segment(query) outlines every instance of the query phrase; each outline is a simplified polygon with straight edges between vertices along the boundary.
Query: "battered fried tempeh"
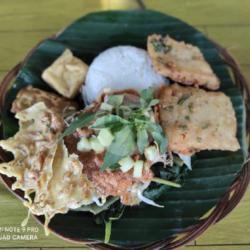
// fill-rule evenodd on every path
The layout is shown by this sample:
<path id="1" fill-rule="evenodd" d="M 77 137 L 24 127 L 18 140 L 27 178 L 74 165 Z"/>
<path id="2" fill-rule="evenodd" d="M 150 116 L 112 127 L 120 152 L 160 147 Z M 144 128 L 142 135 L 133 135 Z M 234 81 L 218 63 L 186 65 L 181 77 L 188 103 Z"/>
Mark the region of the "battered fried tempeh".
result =
<path id="1" fill-rule="evenodd" d="M 148 48 L 148 52 L 152 60 L 154 69 L 160 74 L 164 76 L 168 77 L 173 80 L 187 85 L 203 86 L 209 89 L 214 90 L 218 89 L 220 84 L 219 80 L 212 70 L 209 64 L 205 61 L 204 57 L 199 48 L 183 42 L 179 42 L 167 36 L 163 39 L 161 35 L 155 35 L 155 34 L 148 37 L 147 48 Z"/>
<path id="2" fill-rule="evenodd" d="M 174 152 L 185 154 L 190 154 L 203 150 L 225 150 L 236 151 L 240 147 L 236 137 L 236 130 L 237 126 L 235 113 L 230 100 L 223 92 L 207 92 L 204 90 L 191 87 L 183 87 L 177 84 L 173 84 L 162 88 L 159 92 L 160 106 L 160 120 L 169 141 L 169 149 Z"/>

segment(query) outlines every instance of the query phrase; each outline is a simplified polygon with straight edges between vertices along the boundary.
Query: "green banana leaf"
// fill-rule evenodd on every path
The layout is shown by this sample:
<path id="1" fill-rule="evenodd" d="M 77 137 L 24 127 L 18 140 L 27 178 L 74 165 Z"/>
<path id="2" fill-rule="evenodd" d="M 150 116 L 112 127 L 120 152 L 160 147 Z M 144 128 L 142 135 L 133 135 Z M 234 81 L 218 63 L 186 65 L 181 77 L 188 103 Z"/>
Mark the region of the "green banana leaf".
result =
<path id="1" fill-rule="evenodd" d="M 10 110 L 11 104 L 19 90 L 29 84 L 42 89 L 53 91 L 41 79 L 41 72 L 48 66 L 67 48 L 71 49 L 76 56 L 89 63 L 101 52 L 110 47 L 118 45 L 130 45 L 145 48 L 147 36 L 153 33 L 168 34 L 176 39 L 185 41 L 199 47 L 222 82 L 221 90 L 230 97 L 236 113 L 238 125 L 237 132 L 237 137 L 241 145 L 241 150 L 235 152 L 207 151 L 197 154 L 193 158 L 193 171 L 187 176 L 183 187 L 179 189 L 170 188 L 155 202 L 165 205 L 165 208 L 157 208 L 142 204 L 139 206 L 127 208 L 121 220 L 113 222 L 112 228 L 111 243 L 129 246 L 159 240 L 180 233 L 189 226 L 198 223 L 200 217 L 214 207 L 229 187 L 242 167 L 247 151 L 245 139 L 245 115 L 243 99 L 240 91 L 231 78 L 226 65 L 219 55 L 217 50 L 211 42 L 199 31 L 174 17 L 148 10 L 146 11 L 109 11 L 90 14 L 81 18 L 64 30 L 54 39 L 48 39 L 42 43 L 27 60 L 7 94 L 5 101 L 5 108 L 2 113 L 3 129 L 3 139 L 11 136 L 17 131 L 18 125 Z M 58 215 L 50 222 L 50 228 L 65 237 L 75 240 L 104 240 L 104 227 L 94 223 L 91 213 L 72 211 L 64 215 Z"/>

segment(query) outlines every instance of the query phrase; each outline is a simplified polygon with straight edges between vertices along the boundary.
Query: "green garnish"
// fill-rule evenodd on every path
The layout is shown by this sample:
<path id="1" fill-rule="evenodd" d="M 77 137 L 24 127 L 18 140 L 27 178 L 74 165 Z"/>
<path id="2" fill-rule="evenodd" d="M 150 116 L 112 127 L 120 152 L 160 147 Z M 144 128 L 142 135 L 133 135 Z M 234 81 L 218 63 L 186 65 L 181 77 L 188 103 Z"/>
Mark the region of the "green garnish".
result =
<path id="1" fill-rule="evenodd" d="M 96 223 L 99 219 L 99 223 L 102 223 L 104 220 L 105 226 L 105 232 L 104 243 L 107 244 L 109 243 L 111 237 L 112 229 L 112 222 L 120 219 L 122 216 L 124 212 L 125 208 L 126 207 L 119 202 L 118 204 L 116 203 L 114 204 L 107 210 L 98 215 L 96 219 L 97 220 Z"/>
<path id="2" fill-rule="evenodd" d="M 102 171 L 103 171 L 107 168 L 115 164 L 120 160 L 126 156 L 127 156 L 131 155 L 134 151 L 136 147 L 134 135 L 132 130 L 130 126 L 126 125 L 123 129 L 116 133 L 113 141 L 107 150 L 104 157 L 104 161 L 100 169 Z"/>
<path id="3" fill-rule="evenodd" d="M 87 126 L 96 118 L 97 114 L 98 113 L 93 113 L 89 112 L 87 113 L 83 113 L 81 114 L 71 123 L 69 127 L 65 129 L 65 130 L 59 138 L 59 140 L 63 139 L 66 136 L 73 134 L 76 130 L 77 128 L 81 128 Z"/>
<path id="4" fill-rule="evenodd" d="M 109 243 L 111 234 L 112 224 L 112 220 L 109 220 L 105 222 L 105 234 L 104 243 L 107 244 Z"/>
<path id="5" fill-rule="evenodd" d="M 188 108 L 191 113 L 193 112 L 193 107 L 194 109 L 193 105 L 194 106 L 192 102 L 190 104 L 189 102 Z"/>
<path id="6" fill-rule="evenodd" d="M 183 130 L 187 130 L 188 128 L 188 126 L 184 124 L 180 124 L 179 127 L 180 128 Z"/>
<path id="7" fill-rule="evenodd" d="M 185 94 L 181 97 L 180 98 L 177 103 L 178 105 L 182 105 L 191 95 L 189 94 Z"/>
<path id="8" fill-rule="evenodd" d="M 148 134 L 146 129 L 144 128 L 142 129 L 138 129 L 137 132 L 137 146 L 139 150 L 140 153 L 143 153 L 145 148 L 147 147 L 149 143 L 148 140 Z"/>
<path id="9" fill-rule="evenodd" d="M 158 40 L 154 40 L 151 42 L 153 46 L 155 51 L 161 53 L 167 53 L 173 48 L 169 45 L 164 44 L 164 43 L 162 39 Z"/>
<path id="10" fill-rule="evenodd" d="M 153 87 L 140 91 L 140 101 L 137 106 L 136 104 L 125 106 L 121 100 L 125 100 L 119 94 L 119 98 L 115 98 L 111 96 L 108 100 L 112 100 L 112 105 L 116 105 L 116 113 L 120 113 L 115 115 L 110 114 L 100 118 L 98 118 L 91 128 L 110 128 L 114 133 L 114 139 L 109 147 L 108 147 L 104 157 L 104 161 L 100 169 L 103 171 L 108 168 L 119 167 L 118 162 L 123 158 L 132 155 L 136 149 L 136 145 L 140 153 L 143 153 L 145 148 L 149 145 L 149 135 L 151 135 L 158 145 L 161 153 L 166 152 L 167 141 L 161 126 L 151 121 L 152 113 L 150 116 L 151 107 L 158 104 L 159 100 L 154 98 L 153 94 L 154 92 Z"/>
<path id="11" fill-rule="evenodd" d="M 115 126 L 122 125 L 126 125 L 130 123 L 126 120 L 117 115 L 109 114 L 104 116 L 103 116 L 99 118 L 95 121 L 93 125 L 89 126 L 92 128 L 97 129 L 107 128 L 111 128 Z"/>
<path id="12" fill-rule="evenodd" d="M 152 182 L 157 182 L 155 183 L 163 184 L 169 186 L 175 187 L 177 188 L 181 188 L 181 185 L 177 183 L 167 180 L 156 177 L 155 176 L 152 180 Z"/>
<path id="13" fill-rule="evenodd" d="M 126 104 L 124 102 L 125 95 L 114 95 L 108 96 L 106 103 L 114 108 L 108 111 L 100 110 L 95 113 L 83 113 L 76 118 L 64 132 L 61 136 L 60 139 L 73 133 L 77 128 L 88 127 L 98 131 L 103 130 L 103 134 L 99 132 L 99 137 L 94 138 L 91 145 L 99 151 L 103 150 L 103 148 L 99 147 L 98 140 L 106 137 L 104 136 L 104 129 L 108 129 L 110 136 L 112 139 L 107 145 L 104 140 L 100 142 L 106 149 L 103 163 L 99 170 L 103 171 L 108 168 L 120 168 L 118 163 L 122 158 L 130 156 L 138 149 L 141 154 L 143 154 L 145 149 L 149 144 L 149 138 L 152 137 L 157 144 L 161 153 L 166 152 L 167 141 L 164 133 L 160 125 L 154 122 L 154 115 L 152 111 L 152 107 L 158 104 L 159 100 L 154 98 L 154 91 L 152 87 L 141 91 L 137 102 L 134 102 Z"/>

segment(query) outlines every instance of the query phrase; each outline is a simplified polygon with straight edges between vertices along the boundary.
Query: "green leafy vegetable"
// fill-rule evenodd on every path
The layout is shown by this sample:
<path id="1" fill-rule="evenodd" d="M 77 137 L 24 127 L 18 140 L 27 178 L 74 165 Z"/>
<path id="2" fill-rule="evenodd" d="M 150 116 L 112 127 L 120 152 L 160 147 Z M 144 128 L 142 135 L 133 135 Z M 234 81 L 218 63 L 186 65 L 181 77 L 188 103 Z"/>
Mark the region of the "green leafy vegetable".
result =
<path id="1" fill-rule="evenodd" d="M 108 114 L 110 115 L 106 115 L 97 119 L 91 127 L 92 128 L 96 128 L 100 129 L 105 128 L 111 128 L 117 125 L 126 125 L 130 123 L 126 120 L 117 115 Z"/>
<path id="2" fill-rule="evenodd" d="M 98 214 L 94 217 L 96 224 L 104 224 L 105 226 L 105 235 L 104 239 L 105 243 L 108 243 L 110 241 L 112 230 L 112 222 L 121 218 L 125 210 L 125 205 L 121 204 L 120 201 L 117 201 L 109 207 L 109 209 L 102 212 Z"/>
<path id="3" fill-rule="evenodd" d="M 157 104 L 160 101 L 156 99 L 154 99 L 154 90 L 151 86 L 150 88 L 144 89 L 140 92 L 140 101 L 142 108 L 146 109 Z"/>
<path id="4" fill-rule="evenodd" d="M 139 151 L 141 154 L 145 151 L 144 150 L 148 145 L 149 144 L 148 139 L 148 134 L 146 130 L 147 129 L 141 129 L 137 130 L 137 146 L 139 150 Z"/>
<path id="5" fill-rule="evenodd" d="M 106 155 L 105 153 L 104 161 L 100 169 L 102 171 L 103 171 L 107 168 L 115 164 L 124 157 L 129 156 L 133 153 L 136 147 L 134 134 L 130 126 L 129 127 L 128 125 L 124 127 L 114 135 L 115 138 L 107 150 Z"/>
<path id="6" fill-rule="evenodd" d="M 109 221 L 105 221 L 105 232 L 104 243 L 107 244 L 109 243 L 111 235 L 112 225 L 112 220 L 107 220 Z"/>
<path id="7" fill-rule="evenodd" d="M 172 48 L 170 45 L 166 45 L 163 41 L 162 39 L 158 40 L 155 40 L 151 42 L 153 46 L 155 51 L 159 53 L 164 53 L 164 54 L 169 52 Z"/>
<path id="8" fill-rule="evenodd" d="M 181 186 L 180 184 L 167 180 L 155 177 L 155 178 L 152 179 L 152 181 L 157 183 L 162 184 L 169 186 L 180 188 Z"/>
<path id="9" fill-rule="evenodd" d="M 59 138 L 59 140 L 63 139 L 64 137 L 69 135 L 73 133 L 74 133 L 77 128 L 81 128 L 90 124 L 96 117 L 96 113 L 82 113 L 76 118 L 75 119 L 69 126 L 69 127 L 65 129 L 65 130 Z"/>
<path id="10" fill-rule="evenodd" d="M 149 131 L 156 142 L 158 144 L 160 152 L 163 154 L 165 151 L 166 153 L 167 143 L 167 138 L 166 138 L 161 126 L 158 124 L 150 122 L 148 122 L 147 125 L 147 130 Z"/>
<path id="11" fill-rule="evenodd" d="M 178 105 L 182 105 L 187 99 L 191 97 L 191 95 L 189 94 L 185 94 L 181 97 L 180 98 L 177 103 Z"/>
<path id="12" fill-rule="evenodd" d="M 169 185 L 166 185 L 167 183 L 168 181 L 173 182 L 177 184 L 183 184 L 184 181 L 189 171 L 188 167 L 185 165 L 180 166 L 174 162 L 173 166 L 169 167 L 165 167 L 160 163 L 158 163 L 152 166 L 151 169 L 153 172 L 156 179 L 157 183 L 152 181 L 148 188 L 144 191 L 143 195 L 148 198 L 152 200 L 155 200 L 161 197 L 162 194 L 165 193 L 173 188 Z M 177 159 L 178 158 L 179 158 L 178 154 L 173 156 Z M 160 183 L 163 180 L 167 182 L 163 183 Z M 160 179 L 161 181 L 157 181 Z"/>

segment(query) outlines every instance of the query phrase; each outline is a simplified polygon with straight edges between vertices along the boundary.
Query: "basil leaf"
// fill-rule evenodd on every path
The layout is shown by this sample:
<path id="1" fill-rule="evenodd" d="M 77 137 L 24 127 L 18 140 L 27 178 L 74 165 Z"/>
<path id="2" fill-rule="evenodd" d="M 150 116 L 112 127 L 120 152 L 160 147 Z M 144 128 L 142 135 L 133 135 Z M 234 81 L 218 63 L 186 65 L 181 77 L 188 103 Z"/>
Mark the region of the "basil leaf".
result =
<path id="1" fill-rule="evenodd" d="M 75 119 L 69 126 L 69 127 L 65 129 L 65 130 L 59 138 L 59 140 L 63 139 L 64 137 L 74 133 L 77 128 L 81 128 L 85 126 L 89 125 L 90 121 L 91 122 L 95 119 L 96 115 L 96 113 L 82 113 L 76 118 Z"/>
<path id="2" fill-rule="evenodd" d="M 144 150 L 148 145 L 149 144 L 148 139 L 148 134 L 146 130 L 147 129 L 138 129 L 137 132 L 137 145 L 138 149 L 141 154 L 145 151 Z"/>
<path id="3" fill-rule="evenodd" d="M 151 123 L 153 122 L 148 122 L 147 127 L 148 130 L 151 134 L 154 140 L 155 140 L 159 147 L 160 152 L 162 153 L 166 152 L 167 148 L 167 138 L 166 138 L 161 126 L 159 124 Z"/>
<path id="4" fill-rule="evenodd" d="M 121 105 L 123 103 L 124 95 L 112 95 L 108 97 L 108 99 L 107 103 L 115 107 L 117 107 Z"/>
<path id="5" fill-rule="evenodd" d="M 100 169 L 102 171 L 118 162 L 121 159 L 127 156 L 130 156 L 134 151 L 136 147 L 134 135 L 132 130 L 129 126 L 125 126 L 125 127 L 116 133 L 113 141 L 107 150 L 104 157 L 104 161 Z"/>
<path id="6" fill-rule="evenodd" d="M 92 128 L 100 128 L 98 129 L 105 128 L 110 128 L 116 125 L 126 125 L 130 123 L 128 121 L 124 119 L 119 116 L 110 114 L 111 115 L 108 115 L 98 118 L 95 122 L 91 127 Z"/>
<path id="7" fill-rule="evenodd" d="M 150 88 L 144 89 L 140 92 L 140 97 L 148 103 L 154 98 L 154 89 L 152 87 L 148 87 Z"/>
<path id="8" fill-rule="evenodd" d="M 157 143 L 159 147 L 160 152 L 162 153 L 166 152 L 167 148 L 167 141 L 166 137 L 161 134 L 163 133 L 153 132 L 151 134 L 154 139 Z"/>

